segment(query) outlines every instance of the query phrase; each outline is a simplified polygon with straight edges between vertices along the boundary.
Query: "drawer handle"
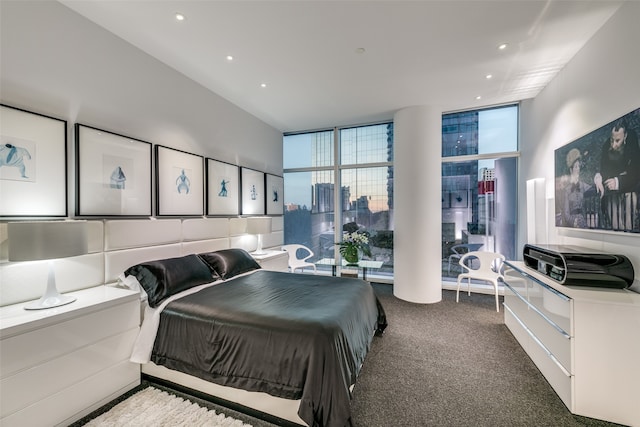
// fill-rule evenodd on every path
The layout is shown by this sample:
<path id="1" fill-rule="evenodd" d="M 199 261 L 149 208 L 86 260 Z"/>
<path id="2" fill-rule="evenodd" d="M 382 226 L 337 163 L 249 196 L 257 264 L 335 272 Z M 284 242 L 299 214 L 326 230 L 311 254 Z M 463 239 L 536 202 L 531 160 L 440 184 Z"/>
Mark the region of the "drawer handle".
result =
<path id="1" fill-rule="evenodd" d="M 554 288 L 541 281 L 535 277 L 529 274 L 525 271 L 520 269 L 506 261 L 505 262 L 510 267 L 522 275 L 534 281 L 557 296 L 566 301 L 570 301 L 572 299 Z"/>
<path id="2" fill-rule="evenodd" d="M 508 283 L 504 282 L 504 285 L 517 297 L 523 302 L 532 310 L 536 312 L 539 315 L 552 326 L 561 334 L 562 334 L 564 338 L 569 339 L 572 337 L 559 326 L 550 319 L 542 312 L 533 305 L 529 303 L 526 299 L 512 288 Z"/>
<path id="3" fill-rule="evenodd" d="M 513 317 L 521 326 L 534 341 L 547 355 L 558 367 L 567 377 L 570 377 L 571 375 L 566 369 L 550 351 L 546 347 L 533 333 L 518 317 L 507 305 L 504 305 L 505 310 L 509 311 Z"/>

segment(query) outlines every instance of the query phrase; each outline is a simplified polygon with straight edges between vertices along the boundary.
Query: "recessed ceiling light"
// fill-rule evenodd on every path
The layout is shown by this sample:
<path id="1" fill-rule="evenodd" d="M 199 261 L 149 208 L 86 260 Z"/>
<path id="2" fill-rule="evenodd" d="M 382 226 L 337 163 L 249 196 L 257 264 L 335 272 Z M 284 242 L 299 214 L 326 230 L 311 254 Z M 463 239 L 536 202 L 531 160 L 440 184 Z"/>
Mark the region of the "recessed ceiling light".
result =
<path id="1" fill-rule="evenodd" d="M 355 51 L 357 54 L 364 54 L 366 52 L 365 48 L 361 47 L 358 48 L 356 48 Z"/>
<path id="2" fill-rule="evenodd" d="M 267 86 L 267 84 L 265 83 L 261 83 L 261 85 L 259 85 L 263 88 L 266 88 Z"/>
<path id="3" fill-rule="evenodd" d="M 226 58 L 227 61 L 231 61 L 233 60 L 233 56 L 231 55 L 227 55 Z"/>
<path id="4" fill-rule="evenodd" d="M 183 21 L 185 18 L 185 16 L 184 15 L 180 13 L 176 13 L 175 15 L 175 19 L 179 21 Z"/>
<path id="5" fill-rule="evenodd" d="M 493 77 L 492 74 L 488 74 L 484 77 L 486 77 L 486 79 L 491 79 Z"/>
<path id="6" fill-rule="evenodd" d="M 476 98 L 474 99 L 479 100 L 482 98 L 479 94 L 477 97 L 476 95 Z"/>
<path id="7" fill-rule="evenodd" d="M 507 48 L 508 44 L 506 43 L 502 43 L 504 44 L 500 44 L 498 47 L 499 50 L 503 50 Z"/>

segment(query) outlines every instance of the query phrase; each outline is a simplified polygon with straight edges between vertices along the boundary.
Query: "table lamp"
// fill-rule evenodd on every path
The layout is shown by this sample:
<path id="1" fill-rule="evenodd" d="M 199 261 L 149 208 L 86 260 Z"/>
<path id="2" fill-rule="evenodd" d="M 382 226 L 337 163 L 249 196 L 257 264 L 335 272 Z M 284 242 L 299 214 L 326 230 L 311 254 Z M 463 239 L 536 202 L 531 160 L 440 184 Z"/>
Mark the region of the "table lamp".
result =
<path id="1" fill-rule="evenodd" d="M 252 254 L 256 255 L 263 255 L 267 253 L 262 249 L 262 235 L 265 234 L 271 233 L 272 223 L 272 217 L 248 217 L 247 220 L 247 232 L 251 234 L 256 234 L 258 237 L 257 250 Z"/>
<path id="2" fill-rule="evenodd" d="M 45 293 L 39 300 L 27 304 L 24 308 L 28 310 L 36 310 L 50 308 L 68 304 L 76 300 L 76 297 L 63 295 L 58 292 L 55 279 L 54 259 L 77 256 L 86 254 L 88 250 L 87 231 L 87 221 L 39 221 L 37 222 L 9 222 L 7 226 L 9 246 L 8 251 L 8 261 L 24 261 L 49 260 L 49 268 L 47 285 Z"/>

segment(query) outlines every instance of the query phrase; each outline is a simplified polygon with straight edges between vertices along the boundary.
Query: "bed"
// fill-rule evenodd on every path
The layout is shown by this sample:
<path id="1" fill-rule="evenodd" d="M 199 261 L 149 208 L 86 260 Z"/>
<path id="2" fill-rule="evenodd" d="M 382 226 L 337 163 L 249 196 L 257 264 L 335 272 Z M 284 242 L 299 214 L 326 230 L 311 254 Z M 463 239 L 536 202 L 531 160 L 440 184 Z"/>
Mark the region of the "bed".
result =
<path id="1" fill-rule="evenodd" d="M 209 383 L 296 402 L 299 419 L 311 426 L 352 426 L 350 407 L 351 389 L 355 382 L 375 334 L 382 334 L 387 324 L 384 311 L 370 285 L 362 280 L 269 271 L 263 270 L 246 251 L 237 248 L 217 251 L 143 263 L 129 268 L 125 273 L 125 283 L 132 288 L 139 287 L 148 300 L 144 320 L 131 360 L 151 367 L 152 374 L 171 380 L 178 374 Z"/>

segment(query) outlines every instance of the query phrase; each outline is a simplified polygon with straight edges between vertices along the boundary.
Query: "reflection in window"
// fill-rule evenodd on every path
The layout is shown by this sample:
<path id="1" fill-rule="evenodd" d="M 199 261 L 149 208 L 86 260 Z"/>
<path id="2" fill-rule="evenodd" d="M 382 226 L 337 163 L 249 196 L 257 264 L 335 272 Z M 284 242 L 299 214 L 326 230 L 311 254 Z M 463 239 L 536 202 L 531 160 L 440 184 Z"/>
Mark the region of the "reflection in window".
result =
<path id="1" fill-rule="evenodd" d="M 393 176 L 393 166 L 381 167 L 346 169 L 341 172 L 343 221 L 345 231 L 359 230 L 368 236 L 372 254 L 371 258 L 364 256 L 363 259 L 372 259 L 378 261 L 383 261 L 383 269 L 374 273 L 392 272 L 393 262 L 393 253 L 392 208 L 389 204 L 393 199 L 393 185 L 389 186 L 389 176 Z"/>
<path id="2" fill-rule="evenodd" d="M 443 115 L 442 122 L 442 157 L 510 152 L 517 151 L 518 119 L 518 105 L 510 105 L 496 108 L 448 114 Z"/>
<path id="3" fill-rule="evenodd" d="M 283 138 L 283 169 L 311 167 L 320 167 L 333 166 L 334 162 L 333 155 L 333 130 L 288 135 Z"/>
<path id="4" fill-rule="evenodd" d="M 325 257 L 333 257 L 334 249 L 333 245 L 334 239 L 334 190 L 333 173 L 330 169 L 323 171 L 301 172 L 289 172 L 284 174 L 285 213 L 284 240 L 285 244 L 292 243 L 302 244 L 310 248 L 316 256 L 308 261 L 313 262 Z"/>
<path id="5" fill-rule="evenodd" d="M 387 162 L 392 161 L 393 151 L 393 126 L 390 124 L 375 125 L 342 129 L 340 132 L 340 143 L 341 165 L 348 165 Z"/>
<path id="6" fill-rule="evenodd" d="M 369 273 L 367 277 L 378 275 L 393 278 L 393 226 L 392 222 L 393 192 L 393 123 L 380 124 L 339 129 L 339 141 L 333 141 L 335 132 L 329 131 L 284 135 L 284 152 L 285 210 L 284 221 L 285 243 L 301 243 L 312 249 L 315 254 L 314 261 L 324 258 L 334 258 L 336 253 L 335 241 L 341 241 L 343 230 L 359 229 L 369 234 L 373 260 L 383 261 L 383 268 Z M 333 156 L 335 144 L 339 144 L 340 161 L 334 165 Z M 341 223 L 335 224 L 336 217 L 341 217 Z"/>
<path id="7" fill-rule="evenodd" d="M 443 277 L 456 278 L 461 271 L 457 261 L 460 254 L 473 250 L 498 252 L 513 260 L 516 256 L 516 225 L 517 177 L 517 105 L 492 109 L 443 115 L 443 148 L 442 181 L 442 265 Z M 471 156 L 477 155 L 477 160 L 455 161 L 455 156 Z M 485 158 L 486 153 L 500 153 L 501 158 Z"/>

